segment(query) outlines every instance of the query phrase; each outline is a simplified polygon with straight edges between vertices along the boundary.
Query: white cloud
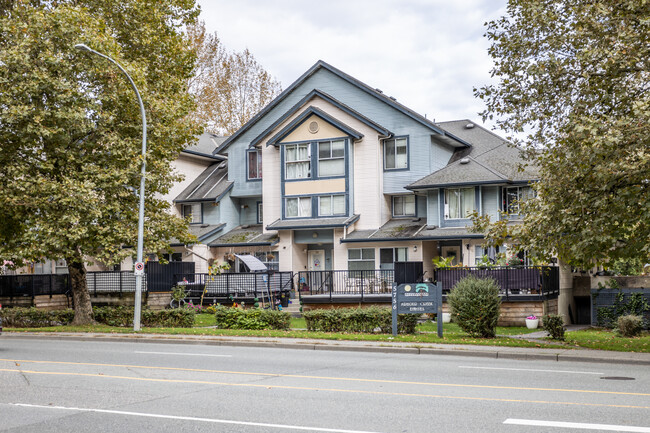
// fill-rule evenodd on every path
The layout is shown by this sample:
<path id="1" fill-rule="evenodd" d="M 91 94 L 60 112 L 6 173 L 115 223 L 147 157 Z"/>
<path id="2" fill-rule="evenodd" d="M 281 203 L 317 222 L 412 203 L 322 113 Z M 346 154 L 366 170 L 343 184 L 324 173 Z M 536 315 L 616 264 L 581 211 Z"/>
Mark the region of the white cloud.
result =
<path id="1" fill-rule="evenodd" d="M 265 1 L 245 0 L 199 0 L 202 10 L 201 16 L 210 32 L 216 31 L 226 48 L 237 50 L 248 48 L 264 67 L 287 87 L 319 59 L 323 60 L 373 87 L 379 88 L 413 110 L 439 121 L 468 118 L 480 121 L 477 113 L 483 109 L 481 101 L 473 97 L 472 89 L 490 82 L 489 70 L 492 64 L 487 53 L 488 42 L 484 37 L 484 23 L 505 13 L 505 0 L 466 0 L 455 2 L 436 0 L 335 0 L 322 1 L 280 0 Z"/>

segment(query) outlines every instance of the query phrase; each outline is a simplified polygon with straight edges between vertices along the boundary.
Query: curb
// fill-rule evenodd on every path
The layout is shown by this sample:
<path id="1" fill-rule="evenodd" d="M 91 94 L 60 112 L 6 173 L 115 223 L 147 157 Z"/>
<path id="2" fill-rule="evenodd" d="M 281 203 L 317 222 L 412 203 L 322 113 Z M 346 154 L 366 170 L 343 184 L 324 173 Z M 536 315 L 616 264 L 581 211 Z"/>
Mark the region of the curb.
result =
<path id="1" fill-rule="evenodd" d="M 174 344 L 220 346 L 269 348 L 301 350 L 380 353 L 386 354 L 459 356 L 532 361 L 581 362 L 627 364 L 632 365 L 650 365 L 650 354 L 621 352 L 609 352 L 584 349 L 569 349 L 563 348 L 557 351 L 552 349 L 515 348 L 488 346 L 450 346 L 441 345 L 433 346 L 411 345 L 407 343 L 400 345 L 388 345 L 384 342 L 376 344 L 354 344 L 355 342 L 335 342 L 328 340 L 293 340 L 278 338 L 263 340 L 252 338 L 247 340 L 224 337 L 185 336 L 181 337 L 158 334 L 125 335 L 121 334 L 86 334 L 14 333 L 5 332 L 2 338 L 58 339 L 56 340 L 132 342 L 159 344 Z"/>

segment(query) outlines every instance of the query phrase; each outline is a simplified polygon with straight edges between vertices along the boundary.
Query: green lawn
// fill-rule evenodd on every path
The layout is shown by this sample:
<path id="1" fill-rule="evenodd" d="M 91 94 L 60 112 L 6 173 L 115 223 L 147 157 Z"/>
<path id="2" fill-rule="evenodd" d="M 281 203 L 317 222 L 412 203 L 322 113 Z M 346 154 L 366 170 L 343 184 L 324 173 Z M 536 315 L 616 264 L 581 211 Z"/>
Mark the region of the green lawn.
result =
<path id="1" fill-rule="evenodd" d="M 389 334 L 328 333 L 322 332 L 306 332 L 305 320 L 301 318 L 291 318 L 291 331 L 260 330 L 262 331 L 215 329 L 215 316 L 208 314 L 198 314 L 193 328 L 143 328 L 139 333 L 150 334 L 231 336 L 246 336 L 325 339 L 331 340 L 376 341 L 384 342 L 388 345 L 393 342 L 434 343 L 501 346 L 510 347 L 556 347 L 560 344 L 567 348 L 578 346 L 586 348 L 630 352 L 650 352 L 650 333 L 646 333 L 640 338 L 623 338 L 616 336 L 611 330 L 591 329 L 567 333 L 567 340 L 564 344 L 548 340 L 547 344 L 511 338 L 507 336 L 530 333 L 536 331 L 521 327 L 498 327 L 496 331 L 498 338 L 490 339 L 472 338 L 466 334 L 454 323 L 444 323 L 443 339 L 437 337 L 437 325 L 433 322 L 418 324 L 416 335 L 399 335 L 395 337 Z M 4 328 L 9 332 L 80 332 L 115 333 L 130 334 L 134 332 L 131 328 L 123 328 L 100 325 L 93 326 L 63 326 L 40 328 L 16 329 Z"/>

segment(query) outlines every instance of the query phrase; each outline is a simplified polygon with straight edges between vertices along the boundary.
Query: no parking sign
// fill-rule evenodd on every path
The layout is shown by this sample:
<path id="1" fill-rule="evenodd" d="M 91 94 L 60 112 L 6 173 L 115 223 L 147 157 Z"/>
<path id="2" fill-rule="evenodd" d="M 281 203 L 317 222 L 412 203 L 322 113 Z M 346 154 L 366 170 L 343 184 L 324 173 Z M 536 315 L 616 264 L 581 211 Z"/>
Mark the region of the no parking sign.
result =
<path id="1" fill-rule="evenodd" d="M 143 275 L 144 273 L 144 263 L 142 262 L 136 262 L 134 268 L 134 275 Z"/>

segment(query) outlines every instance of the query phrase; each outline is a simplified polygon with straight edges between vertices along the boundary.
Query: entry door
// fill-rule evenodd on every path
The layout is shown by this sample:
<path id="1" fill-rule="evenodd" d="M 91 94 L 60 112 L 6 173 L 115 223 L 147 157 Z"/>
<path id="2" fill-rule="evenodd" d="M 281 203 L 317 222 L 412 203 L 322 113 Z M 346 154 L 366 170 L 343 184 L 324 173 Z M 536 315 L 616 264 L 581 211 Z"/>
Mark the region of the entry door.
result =
<path id="1" fill-rule="evenodd" d="M 459 264 L 461 259 L 460 254 L 460 247 L 456 246 L 443 246 L 441 250 L 442 255 L 444 258 L 453 257 L 452 265 L 457 265 Z"/>
<path id="2" fill-rule="evenodd" d="M 325 270 L 325 250 L 308 250 L 309 271 L 321 271 Z"/>

